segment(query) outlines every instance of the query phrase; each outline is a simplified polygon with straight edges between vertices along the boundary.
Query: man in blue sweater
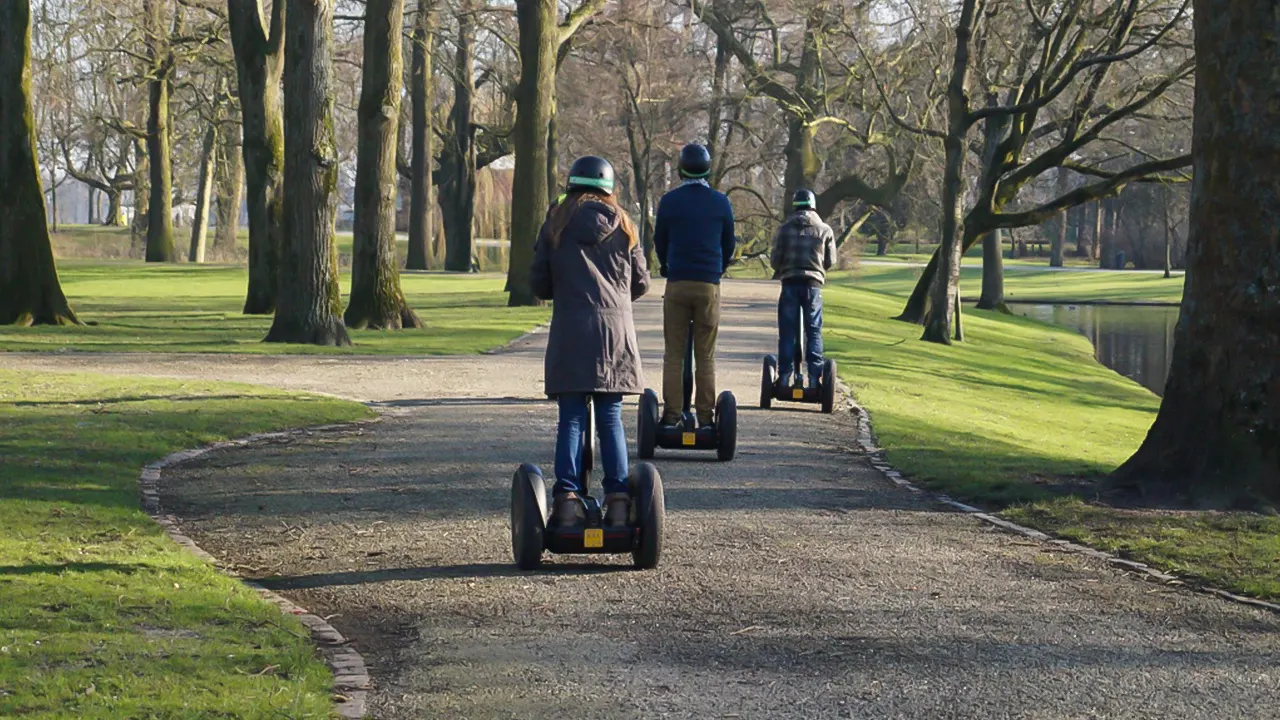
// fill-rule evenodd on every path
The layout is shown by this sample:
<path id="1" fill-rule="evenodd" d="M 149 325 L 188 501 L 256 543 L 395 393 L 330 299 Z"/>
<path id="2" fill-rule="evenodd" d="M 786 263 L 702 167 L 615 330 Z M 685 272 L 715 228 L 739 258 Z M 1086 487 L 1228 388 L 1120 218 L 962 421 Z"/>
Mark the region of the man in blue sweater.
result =
<path id="1" fill-rule="evenodd" d="M 661 275 L 668 280 L 664 297 L 663 424 L 672 425 L 679 421 L 682 405 L 682 366 L 691 321 L 693 325 L 695 365 L 695 410 L 699 426 L 711 426 L 716 395 L 715 351 L 720 313 L 720 280 L 732 260 L 735 249 L 734 218 L 731 204 L 725 195 L 711 188 L 705 179 L 711 174 L 711 158 L 707 148 L 698 144 L 689 144 L 682 149 L 678 168 L 683 183 L 663 196 L 658 206 L 654 239 Z"/>

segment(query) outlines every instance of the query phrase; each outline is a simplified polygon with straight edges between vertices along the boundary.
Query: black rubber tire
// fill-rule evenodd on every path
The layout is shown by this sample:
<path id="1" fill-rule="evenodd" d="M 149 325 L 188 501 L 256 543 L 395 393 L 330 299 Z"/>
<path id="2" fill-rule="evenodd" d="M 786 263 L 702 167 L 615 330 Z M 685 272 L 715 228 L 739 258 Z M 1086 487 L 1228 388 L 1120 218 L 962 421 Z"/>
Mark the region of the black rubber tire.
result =
<path id="1" fill-rule="evenodd" d="M 831 414 L 834 410 L 837 380 L 837 369 L 836 362 L 832 359 L 827 359 L 824 363 L 823 370 L 821 406 L 822 412 L 826 414 Z"/>
<path id="2" fill-rule="evenodd" d="M 513 559 L 521 570 L 534 570 L 540 565 L 545 545 L 545 533 L 548 516 L 545 484 L 541 471 L 535 466 L 527 463 L 521 465 L 513 475 L 511 491 L 511 532 Z"/>
<path id="3" fill-rule="evenodd" d="M 717 397 L 715 427 L 717 435 L 717 459 L 722 462 L 732 461 L 736 453 L 737 408 L 735 396 L 729 391 L 724 391 Z"/>
<path id="4" fill-rule="evenodd" d="M 656 568 L 661 558 L 665 520 L 665 501 L 661 478 L 654 464 L 642 462 L 636 465 L 629 482 L 628 486 L 632 496 L 635 513 L 635 525 L 639 530 L 632 552 L 634 566 L 638 569 L 646 570 Z"/>
<path id="5" fill-rule="evenodd" d="M 761 409 L 770 409 L 774 396 L 778 373 L 778 366 L 777 357 L 773 355 L 765 355 L 763 362 L 763 366 L 761 386 L 760 401 L 759 405 Z"/>
<path id="6" fill-rule="evenodd" d="M 639 459 L 652 459 L 654 456 L 659 419 L 659 403 L 656 393 L 651 389 L 645 389 L 639 401 L 637 428 L 637 450 Z"/>

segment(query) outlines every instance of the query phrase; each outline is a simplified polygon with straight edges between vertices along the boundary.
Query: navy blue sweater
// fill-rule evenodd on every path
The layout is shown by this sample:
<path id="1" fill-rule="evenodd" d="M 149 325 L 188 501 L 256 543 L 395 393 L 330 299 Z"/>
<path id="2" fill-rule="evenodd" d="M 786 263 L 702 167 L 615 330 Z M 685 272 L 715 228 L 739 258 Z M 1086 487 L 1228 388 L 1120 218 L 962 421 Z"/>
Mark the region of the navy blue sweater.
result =
<path id="1" fill-rule="evenodd" d="M 717 284 L 732 260 L 735 248 L 734 219 L 731 204 L 725 195 L 701 183 L 687 183 L 665 194 L 658 205 L 654 242 L 662 275 L 672 281 L 696 281 Z"/>

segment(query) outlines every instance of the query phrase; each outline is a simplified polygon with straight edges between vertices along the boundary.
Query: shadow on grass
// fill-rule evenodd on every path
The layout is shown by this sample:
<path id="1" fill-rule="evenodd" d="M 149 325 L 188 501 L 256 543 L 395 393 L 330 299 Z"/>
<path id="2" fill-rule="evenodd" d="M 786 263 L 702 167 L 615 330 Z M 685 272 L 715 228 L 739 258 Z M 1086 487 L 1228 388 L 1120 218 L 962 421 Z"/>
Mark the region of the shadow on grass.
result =
<path id="1" fill-rule="evenodd" d="M 99 562 L 72 563 L 54 563 L 50 564 L 36 563 L 25 565 L 18 565 L 0 566 L 0 576 L 15 576 L 41 574 L 51 574 L 105 572 L 114 572 L 128 574 L 155 570 L 147 565 L 135 564 Z"/>

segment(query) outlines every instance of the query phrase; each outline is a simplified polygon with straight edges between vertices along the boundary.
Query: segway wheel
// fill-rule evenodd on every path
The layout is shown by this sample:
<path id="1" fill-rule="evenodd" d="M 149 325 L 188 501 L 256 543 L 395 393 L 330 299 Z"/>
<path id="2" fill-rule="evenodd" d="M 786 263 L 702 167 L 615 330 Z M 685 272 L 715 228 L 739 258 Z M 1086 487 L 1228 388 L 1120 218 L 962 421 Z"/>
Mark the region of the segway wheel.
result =
<path id="1" fill-rule="evenodd" d="M 828 359 L 824 361 L 823 372 L 823 376 L 821 388 L 821 408 L 823 413 L 830 414 L 834 411 L 837 379 L 836 362 L 832 359 Z"/>
<path id="2" fill-rule="evenodd" d="M 722 462 L 732 461 L 736 452 L 736 399 L 730 391 L 724 391 L 719 395 L 716 405 L 717 459 Z"/>
<path id="3" fill-rule="evenodd" d="M 632 552 L 634 566 L 638 569 L 652 569 L 657 566 L 661 557 L 665 519 L 665 499 L 660 474 L 652 463 L 642 462 L 636 465 L 628 486 L 631 493 L 635 517 L 634 525 L 639 531 L 635 540 Z"/>
<path id="4" fill-rule="evenodd" d="M 637 429 L 638 427 L 638 438 L 637 447 L 639 459 L 650 459 L 654 457 L 659 419 L 659 403 L 656 393 L 651 389 L 646 389 L 640 398 L 639 403 Z"/>
<path id="5" fill-rule="evenodd" d="M 778 364 L 776 356 L 767 354 L 764 358 L 762 376 L 760 398 L 760 407 L 763 409 L 770 409 L 772 402 L 774 396 L 778 373 Z"/>
<path id="6" fill-rule="evenodd" d="M 548 516 L 545 485 L 540 469 L 528 463 L 521 465 L 513 475 L 511 491 L 511 533 L 513 558 L 519 568 L 525 570 L 535 569 L 540 565 L 545 544 L 546 523 Z"/>

